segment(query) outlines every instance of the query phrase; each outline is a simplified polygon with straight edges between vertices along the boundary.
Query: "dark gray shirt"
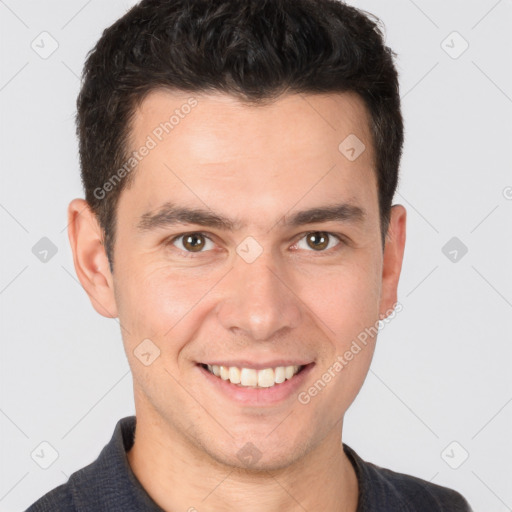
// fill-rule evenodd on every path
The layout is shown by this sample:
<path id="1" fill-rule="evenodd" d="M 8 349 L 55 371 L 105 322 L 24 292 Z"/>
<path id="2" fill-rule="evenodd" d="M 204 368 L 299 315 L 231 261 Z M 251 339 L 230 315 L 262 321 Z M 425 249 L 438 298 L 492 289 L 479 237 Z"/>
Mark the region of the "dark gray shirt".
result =
<path id="1" fill-rule="evenodd" d="M 153 501 L 136 478 L 129 465 L 126 453 L 133 446 L 136 420 L 135 416 L 129 416 L 118 421 L 111 439 L 94 462 L 72 474 L 67 482 L 55 488 L 29 507 L 25 512 L 86 512 L 134 512 L 138 511 L 163 512 L 161 508 Z M 355 469 L 359 485 L 359 500 L 357 512 L 433 512 L 437 511 L 456 512 L 473 512 L 466 500 L 456 491 L 407 475 L 394 472 L 364 461 L 349 447 L 343 443 L 343 448 Z"/>

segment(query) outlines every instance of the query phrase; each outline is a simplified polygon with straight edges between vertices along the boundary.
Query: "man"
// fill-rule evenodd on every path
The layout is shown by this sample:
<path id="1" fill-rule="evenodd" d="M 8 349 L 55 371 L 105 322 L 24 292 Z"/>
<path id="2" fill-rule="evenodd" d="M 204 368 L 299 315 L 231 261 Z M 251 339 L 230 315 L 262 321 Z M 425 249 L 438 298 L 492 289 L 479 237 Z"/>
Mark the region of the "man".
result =
<path id="1" fill-rule="evenodd" d="M 77 117 L 82 174 L 86 200 L 76 199 L 69 204 L 69 236 L 77 274 L 96 311 L 106 317 L 119 317 L 125 349 L 133 376 L 136 416 L 119 420 L 112 439 L 97 460 L 31 506 L 28 510 L 133 511 L 139 510 L 190 511 L 470 511 L 466 500 L 453 490 L 367 463 L 342 441 L 343 416 L 359 391 L 371 364 L 379 323 L 394 313 L 405 242 L 406 210 L 393 204 L 403 140 L 397 72 L 375 22 L 359 11 L 334 0 L 143 0 L 105 32 L 86 61 Z"/>

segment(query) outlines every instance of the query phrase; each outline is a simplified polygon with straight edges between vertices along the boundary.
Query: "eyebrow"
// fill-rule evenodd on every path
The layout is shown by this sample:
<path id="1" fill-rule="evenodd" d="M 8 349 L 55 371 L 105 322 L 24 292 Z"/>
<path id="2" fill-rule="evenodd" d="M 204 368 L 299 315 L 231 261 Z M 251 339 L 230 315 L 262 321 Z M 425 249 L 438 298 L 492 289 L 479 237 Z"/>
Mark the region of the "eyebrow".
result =
<path id="1" fill-rule="evenodd" d="M 180 224 L 194 224 L 226 231 L 236 231 L 242 229 L 246 225 L 239 220 L 234 220 L 208 210 L 183 207 L 167 202 L 155 211 L 143 213 L 136 228 L 142 232 L 151 231 Z M 361 223 L 366 217 L 366 210 L 356 205 L 348 203 L 315 207 L 297 212 L 288 217 L 284 216 L 284 221 L 280 223 L 286 226 L 296 227 L 308 224 L 335 221 L 353 223 Z"/>

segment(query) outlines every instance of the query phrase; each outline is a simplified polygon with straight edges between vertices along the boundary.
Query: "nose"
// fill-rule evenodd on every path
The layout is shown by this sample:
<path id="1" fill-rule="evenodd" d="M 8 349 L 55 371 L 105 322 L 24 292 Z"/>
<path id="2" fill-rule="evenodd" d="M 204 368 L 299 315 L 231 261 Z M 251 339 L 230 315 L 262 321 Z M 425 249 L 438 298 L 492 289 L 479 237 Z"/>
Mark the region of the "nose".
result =
<path id="1" fill-rule="evenodd" d="M 293 288 L 293 281 L 290 276 L 283 268 L 272 264 L 272 256 L 264 252 L 253 263 L 248 263 L 241 258 L 236 259 L 233 268 L 223 281 L 223 289 L 222 298 L 217 309 L 218 319 L 225 329 L 230 330 L 233 334 L 257 341 L 264 341 L 273 339 L 277 336 L 284 334 L 286 330 L 293 329 L 300 325 L 301 317 L 301 302 Z"/>

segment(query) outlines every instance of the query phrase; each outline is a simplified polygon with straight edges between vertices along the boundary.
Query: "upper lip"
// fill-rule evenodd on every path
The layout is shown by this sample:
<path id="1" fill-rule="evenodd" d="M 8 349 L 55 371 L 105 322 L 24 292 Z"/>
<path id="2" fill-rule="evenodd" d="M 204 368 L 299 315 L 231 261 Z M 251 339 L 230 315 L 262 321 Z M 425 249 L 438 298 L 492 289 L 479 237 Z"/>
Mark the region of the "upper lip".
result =
<path id="1" fill-rule="evenodd" d="M 259 370 L 261 369 L 281 367 L 292 366 L 304 366 L 313 362 L 311 361 L 284 359 L 277 359 L 279 360 L 265 361 L 264 362 L 258 361 L 239 360 L 223 361 L 209 361 L 200 363 L 198 364 L 203 364 L 230 367 L 247 368 Z"/>

